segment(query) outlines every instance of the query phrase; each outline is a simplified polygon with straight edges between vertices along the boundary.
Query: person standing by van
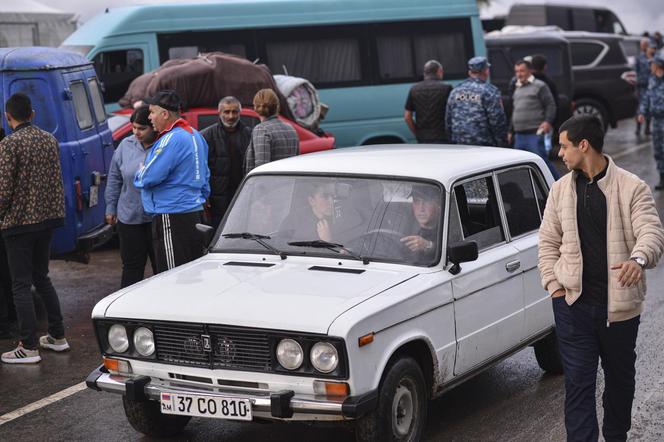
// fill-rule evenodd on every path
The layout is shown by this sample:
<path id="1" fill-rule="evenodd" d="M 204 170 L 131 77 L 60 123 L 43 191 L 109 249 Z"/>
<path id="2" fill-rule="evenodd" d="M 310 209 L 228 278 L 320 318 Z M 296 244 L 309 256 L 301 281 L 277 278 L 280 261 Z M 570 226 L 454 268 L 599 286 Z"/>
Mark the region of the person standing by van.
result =
<path id="1" fill-rule="evenodd" d="M 130 118 L 133 134 L 123 140 L 115 151 L 111 162 L 105 194 L 106 204 L 106 222 L 110 225 L 116 225 L 120 244 L 120 250 L 123 267 L 121 282 L 121 289 L 142 280 L 148 256 L 155 274 L 156 272 L 155 258 L 153 252 L 151 226 L 152 218 L 144 212 L 140 191 L 134 186 L 133 181 L 136 172 L 145 161 L 149 149 L 156 139 L 157 135 L 149 120 L 149 106 L 143 106 L 134 110 Z"/>
<path id="2" fill-rule="evenodd" d="M 503 107 L 501 94 L 498 88 L 488 82 L 491 65 L 485 57 L 479 56 L 471 58 L 468 62 L 469 77 L 452 90 L 447 103 L 446 114 L 446 129 L 451 142 L 457 144 L 504 147 L 507 145 L 507 121 Z"/>
<path id="3" fill-rule="evenodd" d="M 554 99 L 547 85 L 533 76 L 530 63 L 524 60 L 520 60 L 515 63 L 516 88 L 513 95 L 513 102 L 512 125 L 514 132 L 514 148 L 525 150 L 539 155 L 547 164 L 555 180 L 561 176 L 548 159 L 544 144 L 544 137 L 546 133 L 553 131 L 553 126 L 556 116 L 556 108 Z"/>
<path id="4" fill-rule="evenodd" d="M 179 116 L 182 106 L 182 100 L 173 90 L 159 91 L 155 96 L 144 100 L 150 111 L 149 118 L 154 128 L 159 134 L 156 142 L 147 155 L 145 163 L 137 172 L 134 178 L 135 187 L 142 190 L 141 194 L 144 210 L 153 215 L 152 232 L 157 272 L 168 270 L 201 257 L 204 252 L 203 238 L 196 228 L 196 224 L 200 222 L 204 204 L 210 194 L 207 144 L 201 135 Z"/>
<path id="5" fill-rule="evenodd" d="M 639 100 L 639 108 L 646 98 L 651 72 L 650 63 L 656 51 L 656 45 L 650 38 L 643 38 L 640 42 L 640 47 L 641 51 L 635 60 L 635 69 L 637 80 L 637 93 Z M 643 123 L 644 127 L 644 134 L 647 136 L 651 135 L 650 126 L 650 117 L 648 116 Z M 636 135 L 639 136 L 642 124 L 637 116 L 637 120 Z"/>
<path id="6" fill-rule="evenodd" d="M 251 128 L 245 125 L 240 119 L 241 105 L 239 100 L 231 95 L 221 99 L 218 104 L 219 122 L 203 130 L 201 134 L 206 141 L 209 149 L 208 160 L 208 165 L 210 169 L 210 183 L 211 193 L 209 199 L 210 209 L 212 217 L 212 226 L 216 228 L 220 223 L 242 180 L 243 175 L 244 157 L 248 146 L 251 141 Z"/>
<path id="7" fill-rule="evenodd" d="M 660 178 L 660 180 L 654 189 L 659 190 L 664 190 L 664 55 L 657 55 L 650 61 L 650 66 L 652 75 L 650 79 L 647 91 L 639 109 L 639 122 L 644 123 L 649 117 L 652 121 L 652 141 L 655 159 Z"/>
<path id="8" fill-rule="evenodd" d="M 31 121 L 34 115 L 30 98 L 23 93 L 16 93 L 7 100 L 5 107 L 7 121 L 13 132 L 0 143 L 0 230 L 4 240 L 12 282 L 12 288 L 19 325 L 19 343 L 15 349 L 1 355 L 2 362 L 14 364 L 38 363 L 41 359 L 38 347 L 58 351 L 64 351 L 70 348 L 66 339 L 59 299 L 49 277 L 50 244 L 53 230 L 64 225 L 65 209 L 63 180 L 61 170 L 59 144 L 52 135 L 32 125 Z M 37 339 L 37 321 L 33 297 L 31 290 L 33 284 L 42 298 L 48 315 L 48 334 Z"/>
<path id="9" fill-rule="evenodd" d="M 262 89 L 257 92 L 253 100 L 254 109 L 259 116 L 261 121 L 252 131 L 252 140 L 246 152 L 245 159 L 245 175 L 253 169 L 263 164 L 289 157 L 296 156 L 299 152 L 299 139 L 297 133 L 293 127 L 279 120 L 278 116 L 279 110 L 279 100 L 275 92 L 270 89 Z"/>
<path id="10" fill-rule="evenodd" d="M 412 133 L 416 136 L 418 143 L 448 143 L 445 129 L 445 113 L 447 103 L 452 87 L 442 81 L 444 73 L 442 65 L 437 60 L 428 60 L 424 66 L 424 79 L 411 87 L 405 104 L 404 119 Z M 412 117 L 415 112 L 415 121 Z"/>

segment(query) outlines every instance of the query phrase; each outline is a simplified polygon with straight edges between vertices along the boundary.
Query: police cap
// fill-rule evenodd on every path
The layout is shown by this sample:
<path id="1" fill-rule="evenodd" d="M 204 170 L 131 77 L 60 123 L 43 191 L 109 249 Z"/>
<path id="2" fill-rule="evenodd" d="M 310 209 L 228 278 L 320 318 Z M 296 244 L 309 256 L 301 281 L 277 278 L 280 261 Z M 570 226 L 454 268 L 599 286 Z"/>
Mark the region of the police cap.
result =
<path id="1" fill-rule="evenodd" d="M 468 60 L 468 69 L 473 72 L 481 72 L 483 69 L 491 66 L 486 57 L 481 56 L 477 56 Z"/>

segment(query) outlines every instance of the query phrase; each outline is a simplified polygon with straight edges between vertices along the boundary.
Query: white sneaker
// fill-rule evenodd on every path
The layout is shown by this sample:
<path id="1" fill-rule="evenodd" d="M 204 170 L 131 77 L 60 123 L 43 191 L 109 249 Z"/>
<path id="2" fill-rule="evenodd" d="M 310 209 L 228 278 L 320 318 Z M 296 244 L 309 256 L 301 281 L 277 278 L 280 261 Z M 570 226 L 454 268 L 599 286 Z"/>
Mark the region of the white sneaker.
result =
<path id="1" fill-rule="evenodd" d="M 39 344 L 41 348 L 48 349 L 58 352 L 66 351 L 70 349 L 70 346 L 65 338 L 59 339 L 55 339 L 49 334 L 39 337 Z"/>
<path id="2" fill-rule="evenodd" d="M 29 364 L 41 362 L 41 358 L 38 350 L 33 350 L 25 349 L 20 342 L 19 345 L 13 350 L 2 354 L 1 358 L 2 362 L 10 364 Z"/>

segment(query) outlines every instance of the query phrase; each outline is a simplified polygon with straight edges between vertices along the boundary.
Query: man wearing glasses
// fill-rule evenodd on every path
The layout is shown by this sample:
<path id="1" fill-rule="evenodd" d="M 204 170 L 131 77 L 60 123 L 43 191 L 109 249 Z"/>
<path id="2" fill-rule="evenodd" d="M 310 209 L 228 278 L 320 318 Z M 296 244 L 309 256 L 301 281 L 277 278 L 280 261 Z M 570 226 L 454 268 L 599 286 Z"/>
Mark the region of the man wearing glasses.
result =
<path id="1" fill-rule="evenodd" d="M 603 397 L 604 418 L 602 433 L 606 441 L 625 441 L 631 425 L 631 411 L 635 388 L 635 344 L 646 291 L 644 269 L 655 267 L 664 250 L 664 233 L 649 186 L 636 176 L 616 166 L 612 159 L 602 153 L 605 133 L 599 120 L 590 116 L 574 116 L 560 126 L 560 157 L 571 172 L 553 184 L 549 194 L 539 234 L 539 268 L 544 288 L 551 294 L 557 335 L 565 376 L 565 424 L 569 441 L 597 441 L 599 436 L 595 399 L 597 368 L 600 359 L 604 371 L 605 385 Z"/>

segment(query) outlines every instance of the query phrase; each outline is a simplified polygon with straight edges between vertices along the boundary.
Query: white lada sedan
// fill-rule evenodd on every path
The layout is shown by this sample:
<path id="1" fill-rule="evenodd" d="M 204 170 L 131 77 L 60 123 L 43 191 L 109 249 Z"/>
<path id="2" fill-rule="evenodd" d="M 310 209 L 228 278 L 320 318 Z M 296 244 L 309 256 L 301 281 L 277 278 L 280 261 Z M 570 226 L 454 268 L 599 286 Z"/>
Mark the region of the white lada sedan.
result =
<path id="1" fill-rule="evenodd" d="M 428 401 L 526 346 L 533 345 L 539 367 L 550 372 L 561 372 L 550 299 L 540 285 L 536 263 L 538 230 L 552 177 L 540 157 L 518 150 L 482 147 L 389 145 L 345 149 L 301 156 L 260 166 L 246 178 L 204 257 L 114 293 L 96 304 L 92 316 L 104 363 L 86 379 L 90 388 L 122 395 L 127 419 L 136 430 L 149 435 L 173 435 L 182 429 L 192 416 L 247 421 L 258 419 L 356 421 L 357 440 L 419 440 L 426 423 Z"/>

